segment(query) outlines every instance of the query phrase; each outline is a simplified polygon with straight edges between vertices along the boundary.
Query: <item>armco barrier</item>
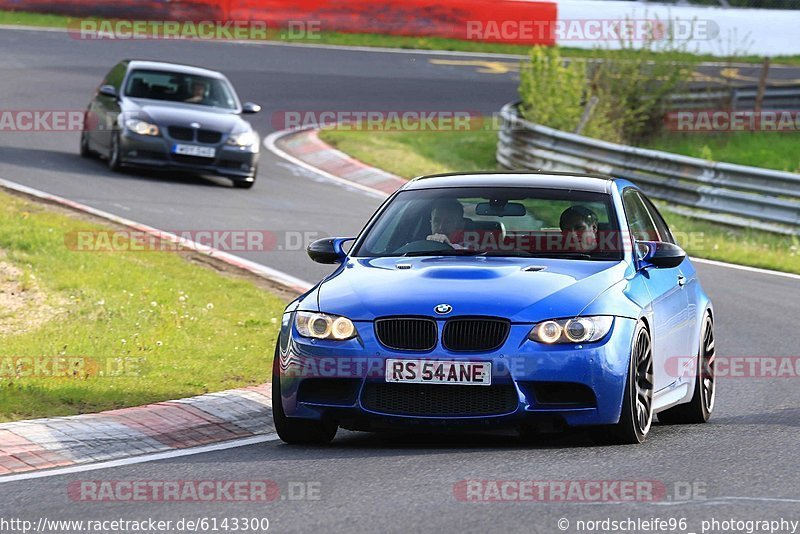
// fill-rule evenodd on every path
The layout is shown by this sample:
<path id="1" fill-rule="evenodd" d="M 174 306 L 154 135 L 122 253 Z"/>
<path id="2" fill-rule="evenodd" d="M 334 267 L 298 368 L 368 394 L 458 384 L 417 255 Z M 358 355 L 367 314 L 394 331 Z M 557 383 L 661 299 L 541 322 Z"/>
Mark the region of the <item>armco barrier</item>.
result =
<path id="1" fill-rule="evenodd" d="M 502 109 L 497 159 L 500 164 L 511 169 L 559 170 L 600 173 L 628 179 L 638 184 L 651 196 L 668 202 L 690 212 L 692 216 L 738 226 L 759 228 L 782 233 L 800 235 L 800 174 L 783 172 L 719 162 L 714 162 L 659 151 L 637 148 L 602 141 L 546 127 L 524 120 L 520 115 L 515 104 L 508 104 Z"/>
<path id="2" fill-rule="evenodd" d="M 701 87 L 691 92 L 672 95 L 669 99 L 668 105 L 672 110 L 699 110 L 722 109 L 734 111 L 741 110 L 754 110 L 759 88 L 751 86 L 741 86 L 722 89 L 717 89 L 710 87 Z M 800 85 L 791 85 L 793 86 L 769 87 L 765 88 L 762 100 L 762 109 L 769 110 L 785 110 L 800 109 Z"/>

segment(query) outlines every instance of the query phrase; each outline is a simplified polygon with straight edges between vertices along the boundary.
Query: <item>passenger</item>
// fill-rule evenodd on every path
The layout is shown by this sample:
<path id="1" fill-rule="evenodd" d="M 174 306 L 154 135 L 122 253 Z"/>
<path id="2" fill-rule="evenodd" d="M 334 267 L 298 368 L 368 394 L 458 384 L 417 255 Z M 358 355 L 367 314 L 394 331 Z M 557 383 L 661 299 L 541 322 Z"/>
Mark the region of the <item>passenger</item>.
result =
<path id="1" fill-rule="evenodd" d="M 561 214 L 560 221 L 560 227 L 565 236 L 564 244 L 567 250 L 576 250 L 585 252 L 595 250 L 598 244 L 598 217 L 594 212 L 584 206 L 576 205 L 567 209 Z"/>

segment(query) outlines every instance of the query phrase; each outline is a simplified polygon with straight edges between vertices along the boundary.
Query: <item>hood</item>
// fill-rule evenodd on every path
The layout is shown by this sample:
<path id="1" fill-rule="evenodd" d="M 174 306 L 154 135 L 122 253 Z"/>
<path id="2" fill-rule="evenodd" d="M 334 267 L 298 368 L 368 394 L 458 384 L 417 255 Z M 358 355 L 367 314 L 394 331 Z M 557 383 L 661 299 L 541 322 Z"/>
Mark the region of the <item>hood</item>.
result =
<path id="1" fill-rule="evenodd" d="M 565 317 L 578 314 L 591 302 L 611 286 L 623 279 L 627 264 L 619 262 L 547 259 L 542 258 L 445 257 L 429 258 L 381 258 L 349 260 L 317 288 L 318 310 L 346 316 L 353 320 L 372 320 L 377 317 L 393 315 L 412 315 L 435 316 L 434 308 L 440 304 L 452 305 L 452 312 L 441 318 L 465 315 L 500 316 L 516 322 L 534 322 L 548 318 Z M 305 309 L 314 305 L 313 297 L 305 300 Z M 398 265 L 410 266 L 399 270 Z"/>
<path id="2" fill-rule="evenodd" d="M 233 111 L 220 110 L 216 108 L 175 102 L 166 102 L 162 104 L 151 100 L 129 99 L 131 106 L 126 111 L 130 114 L 161 126 L 178 126 L 189 127 L 192 122 L 200 123 L 201 128 L 229 133 L 235 131 L 241 131 L 251 129 L 250 124 Z"/>

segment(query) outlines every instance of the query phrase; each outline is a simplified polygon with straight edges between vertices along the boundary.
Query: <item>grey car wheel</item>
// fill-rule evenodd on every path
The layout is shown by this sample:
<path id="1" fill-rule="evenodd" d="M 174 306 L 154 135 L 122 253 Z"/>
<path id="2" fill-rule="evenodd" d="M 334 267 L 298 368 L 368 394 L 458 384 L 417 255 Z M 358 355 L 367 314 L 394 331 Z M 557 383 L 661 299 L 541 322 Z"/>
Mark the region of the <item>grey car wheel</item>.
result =
<path id="1" fill-rule="evenodd" d="M 114 172 L 118 172 L 121 168 L 120 149 L 119 132 L 112 133 L 111 142 L 111 147 L 109 151 L 108 164 L 109 169 Z"/>

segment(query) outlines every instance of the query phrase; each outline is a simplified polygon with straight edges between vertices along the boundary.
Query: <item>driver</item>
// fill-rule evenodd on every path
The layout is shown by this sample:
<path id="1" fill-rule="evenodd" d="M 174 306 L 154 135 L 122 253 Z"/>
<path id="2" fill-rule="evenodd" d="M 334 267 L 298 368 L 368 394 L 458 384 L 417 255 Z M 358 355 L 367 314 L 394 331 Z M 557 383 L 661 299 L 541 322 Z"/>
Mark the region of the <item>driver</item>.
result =
<path id="1" fill-rule="evenodd" d="M 427 236 L 427 240 L 434 241 L 447 244 L 456 249 L 465 249 L 466 247 L 462 244 L 465 227 L 463 205 L 456 200 L 445 200 L 436 203 L 431 212 L 431 234 Z"/>
<path id="2" fill-rule="evenodd" d="M 597 248 L 598 240 L 598 217 L 593 211 L 583 206 L 577 205 L 568 208 L 561 214 L 560 221 L 560 227 L 565 236 L 565 248 L 575 248 L 580 251 L 590 251 Z"/>
<path id="3" fill-rule="evenodd" d="M 192 103 L 200 103 L 204 101 L 206 91 L 207 87 L 203 81 L 198 80 L 194 80 L 191 85 L 192 92 L 192 96 L 186 99 L 185 102 Z"/>

